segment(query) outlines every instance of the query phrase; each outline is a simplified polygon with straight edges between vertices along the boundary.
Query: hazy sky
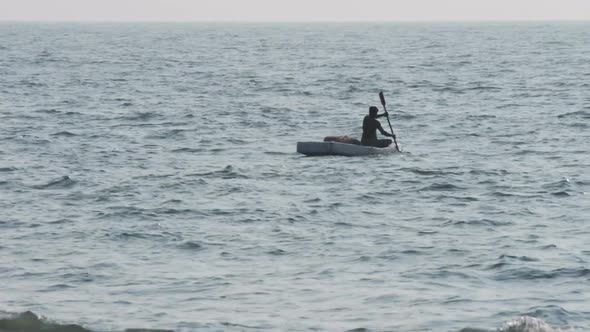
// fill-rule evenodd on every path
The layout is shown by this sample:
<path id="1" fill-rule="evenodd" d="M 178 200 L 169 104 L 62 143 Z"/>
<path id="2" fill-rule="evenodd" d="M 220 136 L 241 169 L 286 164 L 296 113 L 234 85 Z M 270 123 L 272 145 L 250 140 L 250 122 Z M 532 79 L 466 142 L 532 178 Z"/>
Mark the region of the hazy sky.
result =
<path id="1" fill-rule="evenodd" d="M 459 20 L 590 20 L 590 0 L 0 0 L 0 20 L 103 21 L 228 21 L 327 21 L 342 20 L 346 21 L 367 20 L 392 21 Z"/>

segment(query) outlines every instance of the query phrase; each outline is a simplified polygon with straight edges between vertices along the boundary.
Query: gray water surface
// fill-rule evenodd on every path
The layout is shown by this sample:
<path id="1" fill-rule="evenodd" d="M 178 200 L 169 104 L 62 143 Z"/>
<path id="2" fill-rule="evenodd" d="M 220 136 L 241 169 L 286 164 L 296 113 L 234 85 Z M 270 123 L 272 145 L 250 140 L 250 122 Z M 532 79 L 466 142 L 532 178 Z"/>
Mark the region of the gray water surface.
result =
<path id="1" fill-rule="evenodd" d="M 355 329 L 378 331 L 423 331 L 496 330 L 524 315 L 538 327 L 529 329 L 522 323 L 515 331 L 541 331 L 545 323 L 556 329 L 586 331 L 590 326 L 590 174 L 590 23 L 414 24 L 68 24 L 4 23 L 0 25 L 0 310 L 7 316 L 30 311 L 54 321 L 80 325 L 95 331 L 120 331 L 130 328 L 172 329 L 178 331 L 345 331 Z M 331 134 L 360 137 L 362 120 L 370 105 L 377 105 L 383 89 L 394 128 L 404 154 L 361 158 L 331 157 L 311 158 L 295 154 L 296 141 L 318 141 Z"/>

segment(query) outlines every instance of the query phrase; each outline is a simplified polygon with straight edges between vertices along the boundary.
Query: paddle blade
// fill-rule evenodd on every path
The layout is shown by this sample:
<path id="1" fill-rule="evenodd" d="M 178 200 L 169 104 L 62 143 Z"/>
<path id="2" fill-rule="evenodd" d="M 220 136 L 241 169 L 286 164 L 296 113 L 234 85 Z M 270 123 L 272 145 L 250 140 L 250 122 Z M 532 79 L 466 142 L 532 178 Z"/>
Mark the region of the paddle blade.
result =
<path id="1" fill-rule="evenodd" d="M 381 101 L 381 103 L 384 107 L 386 104 L 385 100 L 382 90 L 379 94 L 379 95 Z"/>

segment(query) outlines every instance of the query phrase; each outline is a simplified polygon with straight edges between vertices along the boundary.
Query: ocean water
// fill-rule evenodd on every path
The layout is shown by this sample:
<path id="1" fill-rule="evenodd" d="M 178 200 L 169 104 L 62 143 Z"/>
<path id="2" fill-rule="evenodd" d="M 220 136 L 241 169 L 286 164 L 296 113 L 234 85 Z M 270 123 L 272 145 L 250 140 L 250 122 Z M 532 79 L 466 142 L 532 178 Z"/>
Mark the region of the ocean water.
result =
<path id="1" fill-rule="evenodd" d="M 589 331 L 590 324 L 590 23 L 327 24 L 86 24 L 0 23 L 0 331 L 135 331 L 145 329 L 184 331 Z M 329 135 L 360 136 L 362 120 L 370 105 L 379 105 L 378 92 L 383 90 L 403 154 L 371 157 L 306 157 L 295 153 L 296 142 L 320 140 Z"/>

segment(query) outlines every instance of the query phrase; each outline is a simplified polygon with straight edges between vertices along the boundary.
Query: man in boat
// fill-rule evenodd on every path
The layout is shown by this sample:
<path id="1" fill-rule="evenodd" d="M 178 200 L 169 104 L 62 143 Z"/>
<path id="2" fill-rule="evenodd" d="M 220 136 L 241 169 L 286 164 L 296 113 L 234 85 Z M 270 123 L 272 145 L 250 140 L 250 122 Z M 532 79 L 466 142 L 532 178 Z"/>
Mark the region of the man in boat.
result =
<path id="1" fill-rule="evenodd" d="M 363 123 L 363 132 L 361 141 L 362 145 L 377 147 L 382 148 L 389 146 L 393 141 L 390 139 L 378 139 L 376 131 L 379 130 L 382 135 L 389 137 L 395 137 L 395 136 L 385 131 L 382 127 L 380 123 L 377 118 L 385 116 L 388 116 L 388 112 L 378 115 L 378 108 L 375 106 L 371 106 L 369 109 L 369 115 L 365 116 Z"/>

